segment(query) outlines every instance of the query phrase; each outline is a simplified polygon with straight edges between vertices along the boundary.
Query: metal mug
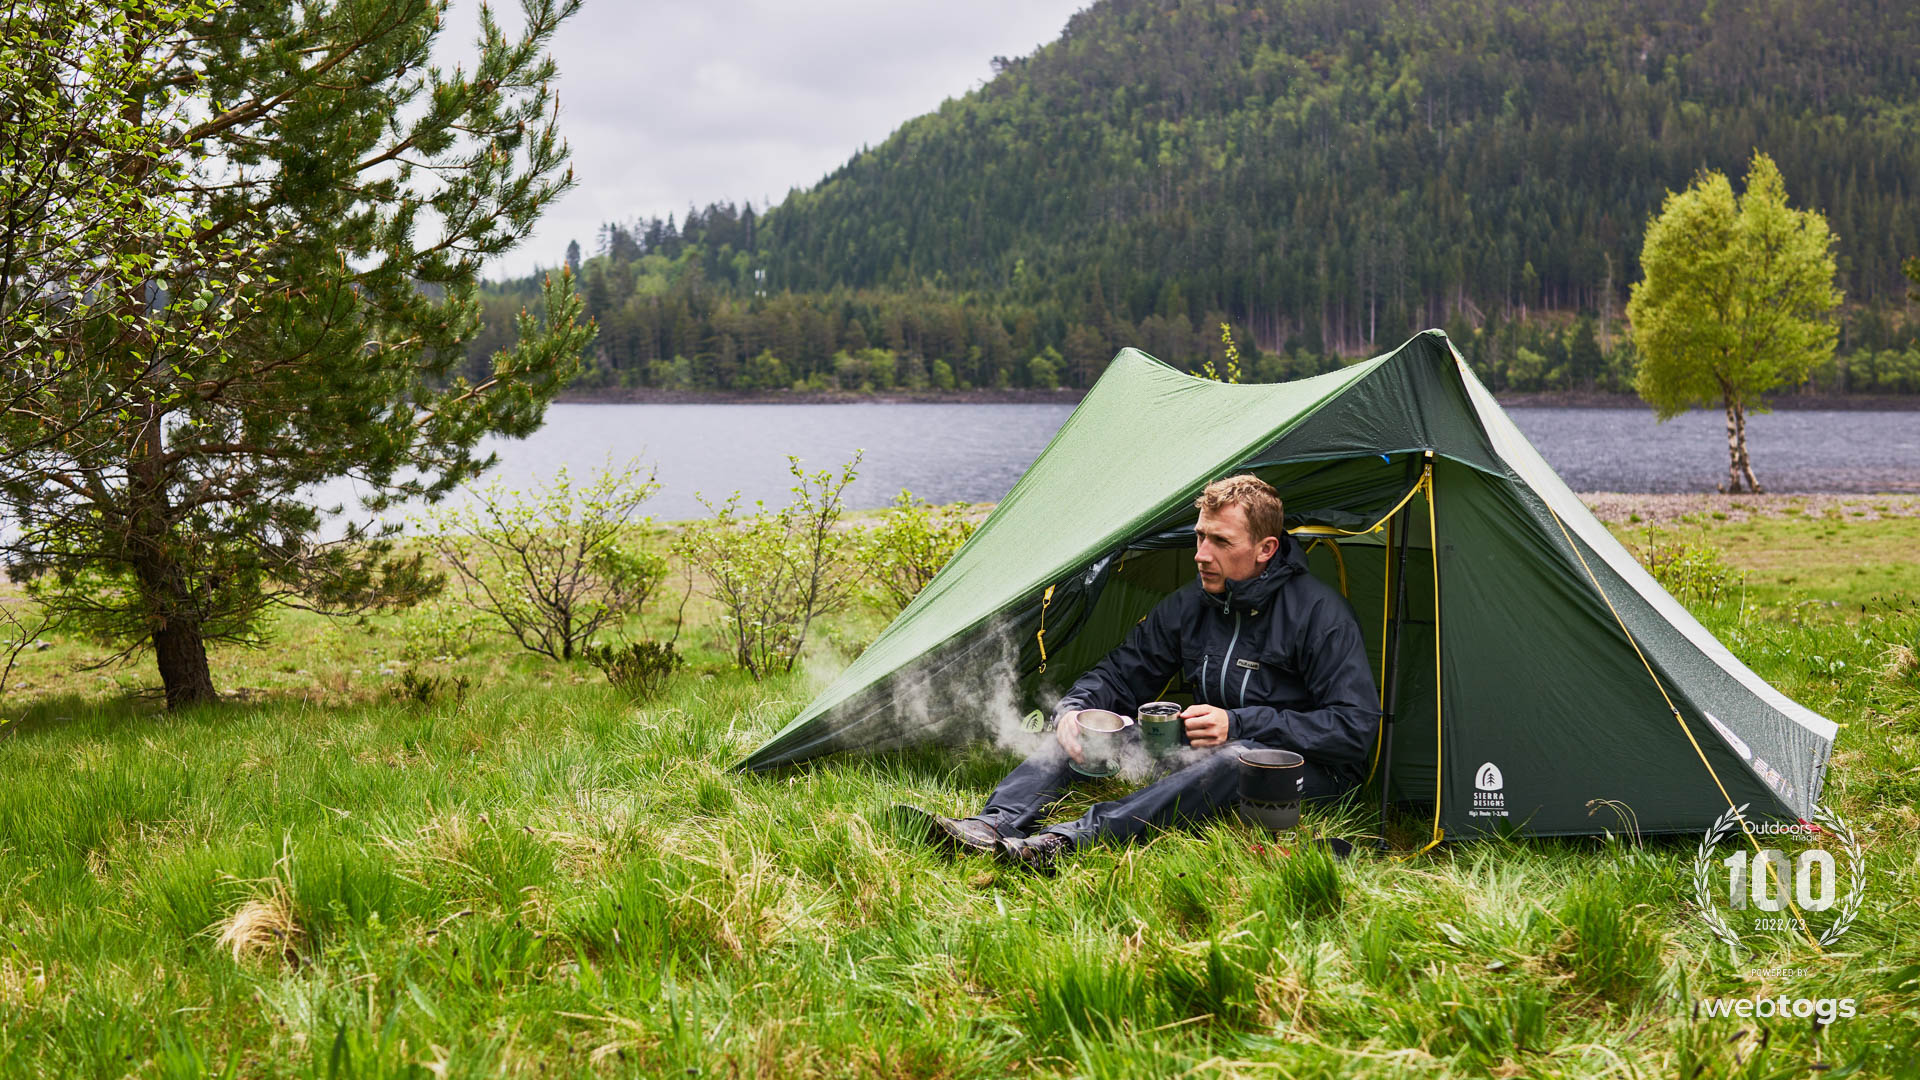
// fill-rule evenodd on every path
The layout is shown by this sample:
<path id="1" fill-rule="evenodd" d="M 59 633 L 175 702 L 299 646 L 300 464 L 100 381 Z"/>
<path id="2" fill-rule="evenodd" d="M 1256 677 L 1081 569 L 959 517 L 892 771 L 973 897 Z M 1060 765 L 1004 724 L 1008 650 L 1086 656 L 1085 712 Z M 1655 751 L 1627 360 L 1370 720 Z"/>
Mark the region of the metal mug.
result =
<path id="1" fill-rule="evenodd" d="M 1183 710 L 1181 706 L 1173 702 L 1160 701 L 1147 703 L 1139 707 L 1137 721 L 1140 728 L 1142 745 L 1151 755 L 1160 756 L 1170 753 L 1176 748 L 1187 743 L 1184 724 L 1179 715 Z"/>
<path id="2" fill-rule="evenodd" d="M 1085 709 L 1074 714 L 1077 720 L 1083 760 L 1071 763 L 1074 770 L 1084 776 L 1099 778 L 1113 775 L 1118 769 L 1125 729 L 1134 724 L 1130 717 L 1105 710 Z"/>

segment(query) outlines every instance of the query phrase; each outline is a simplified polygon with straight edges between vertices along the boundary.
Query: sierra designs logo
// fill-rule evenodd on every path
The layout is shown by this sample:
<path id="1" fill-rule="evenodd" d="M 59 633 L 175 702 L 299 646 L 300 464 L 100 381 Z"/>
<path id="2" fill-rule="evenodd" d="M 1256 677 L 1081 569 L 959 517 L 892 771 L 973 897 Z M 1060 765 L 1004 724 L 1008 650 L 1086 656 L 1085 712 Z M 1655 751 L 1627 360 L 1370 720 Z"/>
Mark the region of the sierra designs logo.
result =
<path id="1" fill-rule="evenodd" d="M 1472 802 L 1469 812 L 1469 817 L 1497 817 L 1504 818 L 1509 816 L 1505 800 L 1503 774 L 1495 763 L 1489 761 L 1482 764 L 1475 772 Z"/>

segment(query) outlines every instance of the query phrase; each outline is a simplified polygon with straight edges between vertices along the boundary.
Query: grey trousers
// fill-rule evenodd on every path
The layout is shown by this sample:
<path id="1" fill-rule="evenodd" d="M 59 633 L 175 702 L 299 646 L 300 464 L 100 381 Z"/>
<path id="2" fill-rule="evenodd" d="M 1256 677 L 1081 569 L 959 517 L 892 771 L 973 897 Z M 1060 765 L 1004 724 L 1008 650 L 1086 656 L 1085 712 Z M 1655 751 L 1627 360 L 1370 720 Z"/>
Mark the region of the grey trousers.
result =
<path id="1" fill-rule="evenodd" d="M 1231 811 L 1238 798 L 1237 750 L 1260 748 L 1262 744 L 1237 739 L 1210 750 L 1183 750 L 1168 773 L 1116 800 L 1096 804 L 1076 821 L 1049 826 L 1040 831 L 1064 834 L 1079 847 L 1096 840 L 1128 842 L 1170 827 L 1197 824 Z M 978 816 L 1006 837 L 1024 837 L 1073 781 L 1085 779 L 1071 768 L 1071 761 L 1059 744 L 1051 739 L 998 784 L 986 808 Z M 1359 786 L 1359 777 L 1308 761 L 1304 765 L 1303 801 L 1338 797 Z"/>

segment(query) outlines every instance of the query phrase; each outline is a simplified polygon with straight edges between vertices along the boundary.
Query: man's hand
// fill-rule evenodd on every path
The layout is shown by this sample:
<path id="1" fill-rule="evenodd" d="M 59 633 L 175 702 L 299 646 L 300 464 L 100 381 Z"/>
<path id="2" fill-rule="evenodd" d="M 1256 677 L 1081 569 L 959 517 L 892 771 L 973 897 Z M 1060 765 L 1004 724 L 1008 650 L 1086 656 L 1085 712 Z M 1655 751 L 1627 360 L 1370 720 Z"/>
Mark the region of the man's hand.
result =
<path id="1" fill-rule="evenodd" d="M 1229 715 L 1224 709 L 1206 704 L 1195 704 L 1179 714 L 1183 721 L 1189 745 L 1196 748 L 1209 748 L 1219 746 L 1227 740 L 1229 727 Z"/>
<path id="2" fill-rule="evenodd" d="M 1079 735 L 1078 710 L 1070 710 L 1060 714 L 1055 726 L 1056 736 L 1061 746 L 1074 762 L 1084 763 L 1084 757 Z"/>

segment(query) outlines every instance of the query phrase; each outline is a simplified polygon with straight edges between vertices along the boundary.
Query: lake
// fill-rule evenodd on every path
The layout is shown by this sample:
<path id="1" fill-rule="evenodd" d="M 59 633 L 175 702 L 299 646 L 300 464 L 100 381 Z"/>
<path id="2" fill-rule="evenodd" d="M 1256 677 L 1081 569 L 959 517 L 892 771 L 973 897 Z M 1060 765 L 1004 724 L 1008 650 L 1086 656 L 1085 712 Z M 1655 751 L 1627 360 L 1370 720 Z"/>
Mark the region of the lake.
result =
<path id="1" fill-rule="evenodd" d="M 784 455 L 798 454 L 808 469 L 836 467 L 862 448 L 866 455 L 848 501 L 855 509 L 882 506 L 903 488 L 934 502 L 997 500 L 1007 492 L 1072 410 L 1071 405 L 903 404 L 559 404 L 550 407 L 546 427 L 525 440 L 490 440 L 501 461 L 496 474 L 517 485 L 567 466 L 577 477 L 634 457 L 658 466 L 662 488 L 647 508 L 656 518 L 671 520 L 705 515 L 696 492 L 717 502 L 738 488 L 747 501 L 784 502 L 790 483 Z M 1509 414 L 1572 488 L 1579 491 L 1660 492 L 1712 491 L 1727 470 L 1723 414 L 1693 411 L 1662 425 L 1645 409 L 1514 408 Z M 1784 411 L 1750 418 L 1749 442 L 1756 473 L 1770 492 L 1920 492 L 1920 412 Z"/>

